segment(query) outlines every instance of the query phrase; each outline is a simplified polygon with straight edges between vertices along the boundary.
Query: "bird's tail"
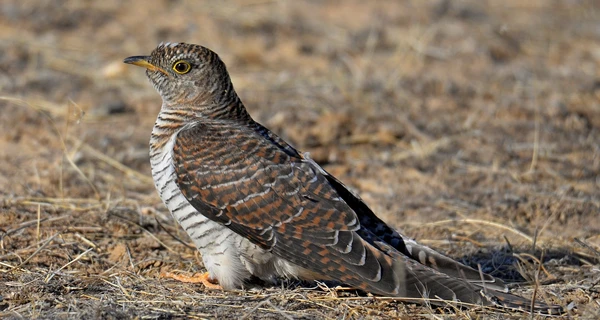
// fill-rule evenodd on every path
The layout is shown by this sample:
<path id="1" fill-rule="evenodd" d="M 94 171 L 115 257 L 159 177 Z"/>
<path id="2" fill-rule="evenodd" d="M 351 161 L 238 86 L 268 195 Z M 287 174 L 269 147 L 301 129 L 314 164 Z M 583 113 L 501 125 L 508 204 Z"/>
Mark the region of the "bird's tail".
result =
<path id="1" fill-rule="evenodd" d="M 398 252 L 388 245 L 379 242 L 375 245 L 393 258 L 394 273 L 398 275 L 399 296 L 420 299 L 424 298 L 430 303 L 436 305 L 447 305 L 455 302 L 507 309 L 546 315 L 559 315 L 563 313 L 562 307 L 541 302 L 533 302 L 528 299 L 508 293 L 495 290 L 475 285 L 468 281 L 439 272 L 412 259 Z"/>
<path id="2" fill-rule="evenodd" d="M 488 305 L 499 307 L 506 309 L 532 313 L 543 315 L 560 315 L 564 313 L 562 306 L 548 304 L 539 301 L 535 301 L 525 298 L 508 293 L 492 291 L 487 292 L 483 288 L 480 291 Z"/>

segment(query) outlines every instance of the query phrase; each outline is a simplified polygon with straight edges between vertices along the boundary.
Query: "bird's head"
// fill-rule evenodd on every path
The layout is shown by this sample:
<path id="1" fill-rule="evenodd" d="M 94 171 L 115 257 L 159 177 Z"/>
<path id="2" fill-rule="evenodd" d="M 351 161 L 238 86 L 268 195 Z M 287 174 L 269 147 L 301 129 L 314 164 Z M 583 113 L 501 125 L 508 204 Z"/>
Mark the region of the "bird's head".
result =
<path id="1" fill-rule="evenodd" d="M 145 67 L 147 76 L 161 96 L 165 105 L 221 105 L 236 96 L 231 83 L 230 78 L 225 66 L 216 53 L 205 47 L 198 45 L 183 43 L 162 43 L 148 56 L 134 56 L 126 58 L 123 62 L 138 66 Z"/>

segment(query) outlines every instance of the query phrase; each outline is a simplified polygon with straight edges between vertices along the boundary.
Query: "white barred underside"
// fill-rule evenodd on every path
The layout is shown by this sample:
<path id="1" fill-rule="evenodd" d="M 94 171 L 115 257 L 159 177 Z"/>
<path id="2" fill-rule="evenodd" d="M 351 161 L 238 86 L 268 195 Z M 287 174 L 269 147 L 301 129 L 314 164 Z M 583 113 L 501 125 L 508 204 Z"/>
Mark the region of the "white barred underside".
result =
<path id="1" fill-rule="evenodd" d="M 192 240 L 200 252 L 205 266 L 212 278 L 217 280 L 223 288 L 228 289 L 240 288 L 245 280 L 252 274 L 266 281 L 273 281 L 277 276 L 308 279 L 315 278 L 313 273 L 276 257 L 264 250 L 222 225 L 207 218 L 196 210 L 187 200 L 177 186 L 172 154 L 177 133 L 175 133 L 164 146 L 161 150 L 150 150 L 151 159 L 152 175 L 158 192 L 165 205 Z M 160 125 L 157 121 L 153 133 L 160 131 Z"/>

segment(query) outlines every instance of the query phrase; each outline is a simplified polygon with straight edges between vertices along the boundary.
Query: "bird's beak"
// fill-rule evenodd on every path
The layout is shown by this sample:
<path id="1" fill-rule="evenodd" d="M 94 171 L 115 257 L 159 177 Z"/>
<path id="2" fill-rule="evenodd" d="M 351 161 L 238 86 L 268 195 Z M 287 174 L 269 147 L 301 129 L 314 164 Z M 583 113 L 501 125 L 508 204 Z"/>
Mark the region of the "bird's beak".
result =
<path id="1" fill-rule="evenodd" d="M 149 62 L 150 58 L 150 56 L 134 56 L 126 58 L 123 62 L 125 63 L 130 64 L 131 64 L 145 68 L 152 71 L 157 71 L 161 72 L 166 75 L 169 76 L 169 74 L 163 69 L 154 65 Z"/>

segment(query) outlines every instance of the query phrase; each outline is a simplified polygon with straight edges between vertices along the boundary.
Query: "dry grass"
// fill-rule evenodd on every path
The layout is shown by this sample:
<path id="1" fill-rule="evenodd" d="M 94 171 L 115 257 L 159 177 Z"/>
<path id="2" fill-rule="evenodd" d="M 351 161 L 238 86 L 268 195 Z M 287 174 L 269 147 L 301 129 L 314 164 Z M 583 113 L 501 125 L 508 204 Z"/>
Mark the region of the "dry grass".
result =
<path id="1" fill-rule="evenodd" d="M 121 64 L 123 57 L 149 53 L 160 41 L 185 41 L 203 44 L 219 52 L 228 65 L 237 90 L 255 118 L 313 157 L 359 193 L 381 217 L 417 239 L 459 260 L 514 283 L 515 293 L 568 307 L 568 318 L 587 319 L 600 318 L 600 61 L 599 6 L 593 1 L 547 2 L 493 1 L 317 2 L 268 1 L 144 2 L 14 1 L 6 0 L 0 7 L 0 268 L 0 318 L 217 318 L 276 319 L 449 318 L 480 319 L 521 318 L 524 314 L 488 309 L 434 308 L 361 293 L 327 284 L 284 282 L 278 287 L 257 287 L 244 291 L 222 293 L 160 277 L 163 271 L 191 273 L 203 271 L 200 256 L 157 198 L 149 172 L 147 142 L 160 102 L 141 71 Z"/>

